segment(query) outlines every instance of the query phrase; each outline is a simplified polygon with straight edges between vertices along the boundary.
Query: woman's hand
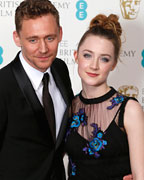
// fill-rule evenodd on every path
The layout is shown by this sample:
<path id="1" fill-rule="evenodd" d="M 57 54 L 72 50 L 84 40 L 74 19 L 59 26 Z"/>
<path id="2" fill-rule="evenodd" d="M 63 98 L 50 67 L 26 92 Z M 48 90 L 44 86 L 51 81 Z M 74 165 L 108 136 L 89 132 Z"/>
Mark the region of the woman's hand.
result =
<path id="1" fill-rule="evenodd" d="M 124 175 L 123 180 L 132 180 L 133 179 L 131 173 L 130 175 L 125 176 Z"/>

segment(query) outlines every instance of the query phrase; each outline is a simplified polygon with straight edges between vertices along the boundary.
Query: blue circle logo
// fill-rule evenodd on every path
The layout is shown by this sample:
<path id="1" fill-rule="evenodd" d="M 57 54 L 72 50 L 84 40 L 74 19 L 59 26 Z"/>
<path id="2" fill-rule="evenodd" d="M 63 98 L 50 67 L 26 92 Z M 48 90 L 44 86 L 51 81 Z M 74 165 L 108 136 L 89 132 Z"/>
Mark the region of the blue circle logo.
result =
<path id="1" fill-rule="evenodd" d="M 143 58 L 141 62 L 141 64 L 144 68 L 144 51 L 143 49 L 142 53 L 141 53 Z"/>
<path id="2" fill-rule="evenodd" d="M 3 49 L 0 45 L 0 64 L 4 63 L 3 62 L 3 56 L 2 58 L 3 50 Z"/>
<path id="3" fill-rule="evenodd" d="M 80 0 L 76 3 L 77 13 L 76 11 L 76 16 L 78 20 L 85 20 L 87 16 L 87 11 L 86 13 L 87 6 L 87 2 L 84 0 Z"/>

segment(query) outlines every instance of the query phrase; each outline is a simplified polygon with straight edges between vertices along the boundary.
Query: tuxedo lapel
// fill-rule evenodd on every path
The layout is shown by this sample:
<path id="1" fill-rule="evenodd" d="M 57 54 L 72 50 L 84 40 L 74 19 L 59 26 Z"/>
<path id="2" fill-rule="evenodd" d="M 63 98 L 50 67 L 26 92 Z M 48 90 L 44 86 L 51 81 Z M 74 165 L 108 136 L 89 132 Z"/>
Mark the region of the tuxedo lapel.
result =
<path id="1" fill-rule="evenodd" d="M 67 106 L 69 104 L 69 100 L 67 95 L 67 91 L 63 81 L 62 82 L 62 78 L 58 72 L 58 70 L 56 70 L 56 68 L 52 66 L 51 71 L 54 79 L 57 86 L 60 91 L 60 93 L 61 93 L 64 100 Z"/>
<path id="2" fill-rule="evenodd" d="M 61 123 L 61 125 L 57 139 L 56 144 L 56 149 L 57 149 L 63 140 L 63 139 L 65 135 L 66 130 L 68 121 L 68 115 L 69 109 L 67 106 L 64 114 L 63 119 Z"/>
<path id="3" fill-rule="evenodd" d="M 19 59 L 18 54 L 17 56 L 13 62 L 12 63 L 12 69 L 19 86 L 25 97 L 32 108 L 37 118 L 39 118 L 41 116 L 41 112 L 43 112 L 43 108 L 37 96 L 29 79 Z"/>
<path id="4" fill-rule="evenodd" d="M 69 99 L 67 94 L 68 94 L 66 87 L 64 84 L 64 81 L 62 81 L 63 76 L 62 78 L 61 75 L 59 73 L 60 69 L 57 69 L 60 67 L 54 66 L 52 64 L 51 71 L 52 73 L 57 86 L 59 89 L 66 104 L 66 109 L 62 120 L 60 129 L 58 135 L 56 143 L 56 150 L 62 141 L 63 140 L 66 128 L 67 121 L 68 119 L 67 120 L 68 111 L 69 103 L 70 105 Z"/>

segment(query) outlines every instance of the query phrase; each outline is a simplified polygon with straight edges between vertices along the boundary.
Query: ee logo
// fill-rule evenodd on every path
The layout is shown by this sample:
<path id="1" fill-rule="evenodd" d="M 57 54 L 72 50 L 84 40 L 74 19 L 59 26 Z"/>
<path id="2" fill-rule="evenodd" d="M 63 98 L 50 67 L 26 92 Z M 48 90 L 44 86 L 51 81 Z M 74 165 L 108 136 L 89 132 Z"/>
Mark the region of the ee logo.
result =
<path id="1" fill-rule="evenodd" d="M 144 51 L 143 49 L 142 53 L 141 53 L 143 58 L 141 62 L 141 64 L 144 68 Z"/>
<path id="2" fill-rule="evenodd" d="M 84 0 L 80 0 L 76 3 L 77 13 L 76 11 L 76 16 L 78 20 L 82 20 L 86 19 L 87 15 L 86 8 L 87 10 L 87 2 Z"/>
<path id="3" fill-rule="evenodd" d="M 0 45 L 0 64 L 4 63 L 3 62 L 3 56 L 2 58 L 3 50 L 3 49 Z"/>

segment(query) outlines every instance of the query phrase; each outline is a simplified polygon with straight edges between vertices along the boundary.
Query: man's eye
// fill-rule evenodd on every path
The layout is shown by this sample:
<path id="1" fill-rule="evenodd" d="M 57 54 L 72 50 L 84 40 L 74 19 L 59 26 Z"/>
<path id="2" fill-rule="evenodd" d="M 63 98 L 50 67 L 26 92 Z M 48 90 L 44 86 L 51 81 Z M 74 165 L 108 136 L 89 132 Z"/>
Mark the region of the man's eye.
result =
<path id="1" fill-rule="evenodd" d="M 37 41 L 34 39 L 30 39 L 29 42 L 34 43 Z"/>
<path id="2" fill-rule="evenodd" d="M 53 41 L 54 39 L 54 37 L 48 37 L 47 40 L 49 41 Z"/>

